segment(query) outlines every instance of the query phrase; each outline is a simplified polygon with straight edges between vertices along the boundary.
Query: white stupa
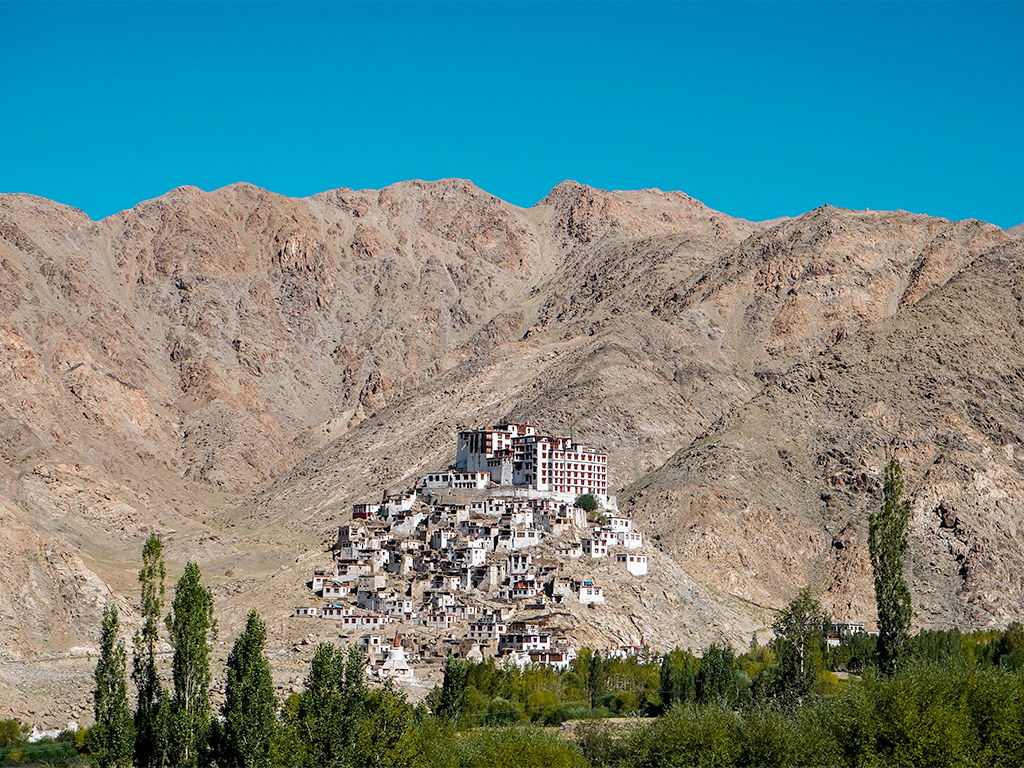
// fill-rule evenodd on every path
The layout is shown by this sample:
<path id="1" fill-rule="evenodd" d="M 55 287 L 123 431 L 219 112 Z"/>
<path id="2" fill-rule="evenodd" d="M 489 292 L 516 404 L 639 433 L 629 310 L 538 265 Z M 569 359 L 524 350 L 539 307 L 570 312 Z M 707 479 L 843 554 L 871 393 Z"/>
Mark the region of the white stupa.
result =
<path id="1" fill-rule="evenodd" d="M 379 672 L 381 679 L 412 679 L 415 671 L 409 666 L 407 655 L 399 640 L 397 632 L 391 646 L 385 649 L 385 657 Z"/>

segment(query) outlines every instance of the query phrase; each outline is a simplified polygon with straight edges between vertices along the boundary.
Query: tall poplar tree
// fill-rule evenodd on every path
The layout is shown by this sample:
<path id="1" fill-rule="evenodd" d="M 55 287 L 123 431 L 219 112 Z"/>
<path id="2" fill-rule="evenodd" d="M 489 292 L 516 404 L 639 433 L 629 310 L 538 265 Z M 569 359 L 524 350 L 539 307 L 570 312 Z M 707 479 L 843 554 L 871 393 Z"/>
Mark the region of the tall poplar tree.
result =
<path id="1" fill-rule="evenodd" d="M 276 716 L 277 705 L 269 664 L 264 654 L 266 638 L 266 626 L 255 609 L 249 613 L 245 629 L 236 640 L 227 661 L 227 677 L 223 709 L 223 742 L 218 764 L 227 768 L 262 768 L 271 766 L 270 751 L 277 723 Z"/>
<path id="2" fill-rule="evenodd" d="M 909 548 L 908 535 L 910 504 L 904 497 L 902 470 L 899 462 L 893 461 L 886 467 L 884 479 L 884 503 L 882 511 L 869 515 L 869 547 L 874 579 L 879 632 L 878 651 L 880 670 L 885 674 L 891 674 L 896 670 L 907 648 L 912 614 L 911 596 L 904 574 L 904 560 Z"/>
<path id="3" fill-rule="evenodd" d="M 353 646 L 347 653 L 330 644 L 324 643 L 317 647 L 299 704 L 298 717 L 306 754 L 304 764 L 318 768 L 343 768 L 357 763 L 360 733 L 367 715 L 369 692 L 364 679 L 365 661 L 361 652 Z"/>
<path id="4" fill-rule="evenodd" d="M 174 653 L 172 663 L 174 693 L 171 702 L 169 756 L 171 765 L 189 768 L 206 764 L 209 757 L 207 748 L 211 721 L 211 711 L 209 698 L 211 635 L 215 634 L 212 593 L 201 582 L 201 573 L 197 564 L 191 561 L 186 564 L 184 573 L 176 585 L 171 614 L 166 618 Z"/>
<path id="5" fill-rule="evenodd" d="M 156 662 L 156 648 L 159 638 L 159 626 L 164 603 L 166 569 L 160 537 L 154 533 L 149 536 L 143 548 L 143 564 L 140 570 L 142 628 L 135 635 L 133 641 L 133 667 L 132 676 L 137 692 L 137 702 L 135 716 L 135 764 L 137 768 L 157 768 L 165 763 L 167 700 L 166 693 L 159 679 Z"/>
<path id="6" fill-rule="evenodd" d="M 127 691 L 127 654 L 124 641 L 118 639 L 119 625 L 119 615 L 115 605 L 109 603 L 104 609 L 101 630 L 100 654 L 95 671 L 94 708 L 95 725 L 88 732 L 88 746 L 95 762 L 101 768 L 113 768 L 132 765 L 133 759 L 134 732 L 132 715 L 129 705 Z"/>

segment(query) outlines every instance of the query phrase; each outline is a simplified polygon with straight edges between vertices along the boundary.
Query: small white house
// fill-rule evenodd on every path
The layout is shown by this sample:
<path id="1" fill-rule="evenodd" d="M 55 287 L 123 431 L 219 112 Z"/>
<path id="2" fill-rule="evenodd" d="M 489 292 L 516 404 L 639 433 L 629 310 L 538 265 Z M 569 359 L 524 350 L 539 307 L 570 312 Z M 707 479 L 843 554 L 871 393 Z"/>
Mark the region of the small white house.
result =
<path id="1" fill-rule="evenodd" d="M 512 532 L 511 543 L 511 549 L 515 550 L 525 548 L 536 546 L 540 541 L 542 537 L 542 532 L 536 529 L 527 529 L 523 530 L 516 530 Z"/>
<path id="2" fill-rule="evenodd" d="M 626 517 L 613 515 L 609 519 L 607 527 L 612 531 L 616 533 L 624 532 L 630 532 L 632 529 L 632 523 L 631 519 Z"/>
<path id="3" fill-rule="evenodd" d="M 578 598 L 581 604 L 603 604 L 605 601 L 603 587 L 597 586 L 590 580 L 581 583 L 578 594 Z"/>
<path id="4" fill-rule="evenodd" d="M 604 540 L 597 538 L 584 538 L 581 542 L 583 553 L 592 558 L 598 558 L 608 556 L 608 545 Z"/>
<path id="5" fill-rule="evenodd" d="M 315 618 L 318 614 L 318 608 L 314 606 L 308 607 L 302 606 L 304 607 L 295 607 L 293 615 L 297 617 L 311 617 Z"/>
<path id="6" fill-rule="evenodd" d="M 643 534 L 639 532 L 619 532 L 616 534 L 617 538 L 617 543 L 627 549 L 633 549 L 640 548 L 643 543 Z"/>
<path id="7" fill-rule="evenodd" d="M 627 571 L 634 576 L 640 576 L 648 574 L 648 555 L 635 553 L 628 553 L 616 554 L 616 562 L 625 565 Z"/>
<path id="8" fill-rule="evenodd" d="M 512 575 L 523 575 L 529 572 L 532 566 L 533 555 L 529 554 L 512 554 L 507 558 L 508 566 L 508 573 Z"/>
<path id="9" fill-rule="evenodd" d="M 347 583 L 334 581 L 328 581 L 323 584 L 322 591 L 323 598 L 328 599 L 342 599 L 349 596 L 352 592 L 351 583 Z"/>

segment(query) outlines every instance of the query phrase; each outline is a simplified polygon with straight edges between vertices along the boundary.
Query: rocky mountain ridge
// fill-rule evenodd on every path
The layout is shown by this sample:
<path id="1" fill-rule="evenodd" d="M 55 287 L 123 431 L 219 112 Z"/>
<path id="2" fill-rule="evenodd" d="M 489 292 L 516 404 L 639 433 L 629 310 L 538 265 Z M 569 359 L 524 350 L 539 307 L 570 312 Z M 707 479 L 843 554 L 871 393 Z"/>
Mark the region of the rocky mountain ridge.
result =
<path id="1" fill-rule="evenodd" d="M 0 455 L 0 501 L 7 557 L 0 569 L 6 605 L 0 643 L 12 661 L 65 653 L 94 644 L 101 604 L 116 599 L 131 617 L 138 553 L 149 530 L 165 534 L 172 571 L 197 558 L 217 592 L 227 631 L 255 604 L 275 615 L 292 607 L 295 557 L 306 563 L 345 518 L 351 505 L 448 463 L 456 430 L 508 418 L 531 421 L 607 449 L 620 502 L 662 539 L 665 577 L 692 586 L 683 596 L 641 597 L 617 609 L 634 626 L 679 624 L 664 640 L 700 644 L 711 637 L 743 642 L 799 585 L 813 583 L 838 615 L 871 619 L 870 578 L 865 570 L 864 523 L 886 455 L 904 456 L 915 499 L 915 599 L 922 625 L 980 626 L 1007 621 L 1019 608 L 1020 588 L 997 563 L 1019 555 L 1010 543 L 1019 515 L 1013 435 L 1024 434 L 1010 401 L 1017 372 L 1015 268 L 1024 247 L 1019 236 L 979 222 L 953 222 L 901 212 L 855 212 L 825 206 L 795 218 L 756 224 L 713 211 L 680 192 L 606 192 L 566 181 L 530 210 L 509 205 L 463 180 L 401 183 L 383 190 L 335 190 L 297 201 L 242 183 L 209 193 L 185 187 L 96 223 L 73 208 L 25 195 L 0 195 Z M 939 386 L 960 392 L 941 417 L 971 429 L 930 427 Z M 890 353 L 890 327 L 935 354 Z M 984 460 L 949 459 L 963 440 L 991 450 Z M 15 677 L 0 678 L 0 701 L 27 702 Z M 987 328 L 1012 340 L 967 354 Z M 897 375 L 909 354 L 920 383 L 908 388 Z M 985 360 L 1005 368 L 998 377 L 980 376 Z M 591 619 L 581 635 L 601 637 L 602 621 Z M 956 465 L 941 471 L 914 452 Z M 270 623 L 286 646 L 290 629 Z M 969 503 L 983 489 L 992 503 Z"/>

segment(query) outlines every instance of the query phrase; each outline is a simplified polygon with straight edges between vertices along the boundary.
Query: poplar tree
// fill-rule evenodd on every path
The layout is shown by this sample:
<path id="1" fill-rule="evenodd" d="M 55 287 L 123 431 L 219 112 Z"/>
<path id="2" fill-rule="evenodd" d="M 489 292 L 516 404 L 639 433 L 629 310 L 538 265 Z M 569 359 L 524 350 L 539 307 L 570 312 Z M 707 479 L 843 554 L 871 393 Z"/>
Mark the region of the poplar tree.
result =
<path id="1" fill-rule="evenodd" d="M 772 626 L 775 637 L 773 646 L 780 659 L 780 673 L 776 683 L 776 693 L 784 699 L 797 700 L 809 693 L 821 666 L 820 646 L 825 640 L 831 620 L 813 596 L 809 587 L 804 587 L 788 605 L 778 613 Z"/>
<path id="2" fill-rule="evenodd" d="M 196 563 L 190 561 L 186 565 L 184 573 L 176 585 L 172 611 L 166 620 L 174 650 L 172 665 L 174 692 L 171 702 L 169 753 L 171 764 L 188 768 L 206 764 L 209 758 L 207 747 L 210 732 L 211 712 L 209 699 L 210 671 L 210 635 L 215 634 L 212 593 L 201 584 L 201 573 Z"/>
<path id="3" fill-rule="evenodd" d="M 911 595 L 904 574 L 904 560 L 909 548 L 908 535 L 910 504 L 904 497 L 902 470 L 899 462 L 893 461 L 886 468 L 884 478 L 884 505 L 880 512 L 872 513 L 869 518 L 869 549 L 873 569 L 879 633 L 877 644 L 880 670 L 884 674 L 891 674 L 896 671 L 907 649 L 912 615 Z"/>
<path id="4" fill-rule="evenodd" d="M 164 602 L 166 569 L 160 537 L 154 533 L 148 537 L 142 552 L 143 563 L 140 571 L 142 628 L 135 635 L 133 641 L 133 666 L 132 677 L 138 695 L 135 716 L 135 764 L 137 768 L 155 768 L 164 764 L 166 745 L 167 696 L 158 676 L 156 661 L 156 649 L 160 620 Z"/>
<path id="5" fill-rule="evenodd" d="M 217 764 L 230 768 L 263 768 L 271 765 L 270 752 L 276 726 L 276 702 L 269 663 L 265 657 L 266 626 L 255 609 L 249 613 L 245 629 L 236 640 L 227 661 L 227 679 L 222 714 L 224 719 L 222 755 Z"/>
<path id="6" fill-rule="evenodd" d="M 124 641 L 118 639 L 119 625 L 119 615 L 115 605 L 109 603 L 104 609 L 101 630 L 100 652 L 95 671 L 94 708 L 95 725 L 88 732 L 88 746 L 95 762 L 101 768 L 112 768 L 132 765 L 134 730 L 127 692 L 127 654 Z"/>
<path id="7" fill-rule="evenodd" d="M 318 647 L 313 659 L 299 706 L 298 718 L 306 752 L 304 764 L 321 768 L 342 768 L 357 762 L 360 732 L 367 715 L 369 692 L 364 679 L 365 661 L 361 652 L 353 647 L 346 653 L 330 644 L 324 643 Z"/>

